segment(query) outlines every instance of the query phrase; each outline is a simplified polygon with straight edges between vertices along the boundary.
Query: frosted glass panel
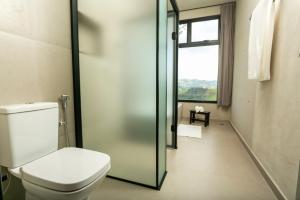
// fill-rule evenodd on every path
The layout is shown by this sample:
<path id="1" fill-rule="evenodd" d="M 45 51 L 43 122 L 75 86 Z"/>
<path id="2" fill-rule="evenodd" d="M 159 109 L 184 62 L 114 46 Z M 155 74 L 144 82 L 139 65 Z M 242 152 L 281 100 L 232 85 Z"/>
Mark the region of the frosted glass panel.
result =
<path id="1" fill-rule="evenodd" d="M 160 0 L 159 11 L 159 183 L 162 179 L 166 170 L 166 138 L 167 106 L 167 0 Z"/>
<path id="2" fill-rule="evenodd" d="M 107 153 L 112 157 L 112 168 L 109 175 L 149 185 L 156 186 L 156 1 L 142 0 L 110 1 L 88 0 L 78 0 L 79 20 L 80 73 L 81 84 L 81 100 L 83 135 L 83 144 L 85 148 Z"/>
<path id="3" fill-rule="evenodd" d="M 173 90 L 174 86 L 173 84 L 174 68 L 175 44 L 173 39 L 172 38 L 172 33 L 175 32 L 175 14 L 173 14 L 168 16 L 168 21 L 167 48 L 167 144 L 171 146 L 173 145 L 173 131 L 172 133 L 171 128 L 173 121 L 173 103 L 174 105 L 173 98 Z"/>

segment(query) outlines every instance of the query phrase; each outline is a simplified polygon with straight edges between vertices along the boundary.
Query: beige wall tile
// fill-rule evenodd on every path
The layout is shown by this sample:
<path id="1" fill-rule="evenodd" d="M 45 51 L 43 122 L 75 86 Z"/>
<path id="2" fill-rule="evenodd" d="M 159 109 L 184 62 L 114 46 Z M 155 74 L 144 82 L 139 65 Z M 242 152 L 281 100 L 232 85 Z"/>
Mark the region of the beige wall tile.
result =
<path id="1" fill-rule="evenodd" d="M 16 35 L 0 32 L 0 40 L 1 44 L 0 51 L 0 68 L 1 72 L 0 77 L 0 89 L 1 93 L 0 104 L 9 104 L 42 101 L 58 101 L 59 96 L 62 94 L 67 94 L 73 97 L 73 93 L 71 55 L 71 50 L 57 46 L 33 40 Z M 69 106 L 69 126 L 70 133 L 73 138 L 74 132 L 74 123 L 73 98 Z"/>
<path id="2" fill-rule="evenodd" d="M 70 0 L 42 0 L 44 1 L 36 0 L 0 0 L 0 31 L 16 34 L 22 36 L 35 40 L 42 41 L 64 47 L 69 48 L 71 47 L 71 43 L 70 18 Z"/>
<path id="3" fill-rule="evenodd" d="M 41 89 L 40 84 L 39 71 L 38 67 L 35 63 L 33 54 L 34 50 L 35 42 L 31 40 L 14 35 L 0 32 L 0 44 L 1 42 L 0 51 L 0 90 L 1 94 L 0 101 L 1 104 L 11 104 L 23 102 L 27 102 L 36 101 L 41 98 Z"/>
<path id="4" fill-rule="evenodd" d="M 31 38 L 60 46 L 66 47 L 67 48 L 71 48 L 71 41 L 70 8 L 70 0 L 29 0 L 30 8 L 30 20 L 32 23 L 31 31 L 32 29 L 32 34 Z"/>
<path id="5" fill-rule="evenodd" d="M 1 10 L 0 15 L 0 30 L 3 31 L 11 33 L 19 34 L 24 36 L 26 35 L 30 35 L 30 29 L 32 22 L 30 21 L 30 17 L 29 15 L 30 11 L 30 7 L 27 1 L 21 0 L 9 0 L 11 1 L 4 0 L 0 0 L 0 6 Z"/>
<path id="6" fill-rule="evenodd" d="M 75 145 L 75 140 L 73 100 L 72 71 L 71 55 L 70 16 L 70 0 L 0 0 L 0 93 L 0 105 L 12 104 L 28 102 L 46 101 L 57 102 L 60 94 L 68 94 L 71 98 L 67 115 L 69 124 L 68 126 L 71 144 Z M 15 179 L 14 190 L 10 190 L 4 197 L 8 199 L 20 199 L 24 198 L 24 191 L 22 188 L 20 180 Z M 64 129 L 60 127 L 58 136 L 59 148 L 65 145 Z"/>
<path id="7" fill-rule="evenodd" d="M 71 39 L 70 34 L 70 2 L 67 0 L 48 0 L 46 1 L 32 0 L 27 1 L 23 0 L 12 0 L 10 1 L 0 0 L 0 40 L 1 44 L 0 49 L 0 68 L 1 72 L 0 87 L 1 96 L 0 101 L 1 104 L 7 104 L 37 101 L 57 101 L 60 94 L 68 94 L 72 97 L 73 93 L 72 88 L 72 72 L 70 43 Z M 70 106 L 69 118 L 72 132 L 74 132 L 73 99 Z"/>

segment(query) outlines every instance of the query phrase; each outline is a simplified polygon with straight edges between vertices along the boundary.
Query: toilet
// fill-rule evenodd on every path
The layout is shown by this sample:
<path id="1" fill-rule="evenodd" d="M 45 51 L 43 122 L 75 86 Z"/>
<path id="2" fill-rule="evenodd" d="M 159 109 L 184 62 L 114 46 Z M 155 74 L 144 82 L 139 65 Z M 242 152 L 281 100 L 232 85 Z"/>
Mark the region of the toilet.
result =
<path id="1" fill-rule="evenodd" d="M 0 106 L 0 165 L 8 168 L 11 174 L 21 179 L 26 192 L 26 200 L 88 200 L 89 196 L 96 186 L 102 182 L 109 171 L 111 166 L 110 157 L 106 154 L 89 150 L 77 148 L 65 148 L 58 150 L 58 130 L 59 112 L 57 103 L 33 103 L 31 104 L 25 104 L 4 106 Z"/>

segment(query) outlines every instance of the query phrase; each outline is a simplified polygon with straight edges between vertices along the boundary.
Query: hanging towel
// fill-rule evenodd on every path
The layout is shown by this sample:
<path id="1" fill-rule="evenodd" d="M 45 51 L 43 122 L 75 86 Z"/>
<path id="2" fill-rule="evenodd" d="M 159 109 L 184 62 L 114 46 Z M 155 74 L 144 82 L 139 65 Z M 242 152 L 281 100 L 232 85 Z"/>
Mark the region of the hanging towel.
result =
<path id="1" fill-rule="evenodd" d="M 270 72 L 271 59 L 273 36 L 276 16 L 280 1 L 281 0 L 260 0 L 257 6 L 252 14 L 250 28 L 248 59 L 248 78 L 257 80 L 262 81 L 270 80 L 271 77 Z"/>

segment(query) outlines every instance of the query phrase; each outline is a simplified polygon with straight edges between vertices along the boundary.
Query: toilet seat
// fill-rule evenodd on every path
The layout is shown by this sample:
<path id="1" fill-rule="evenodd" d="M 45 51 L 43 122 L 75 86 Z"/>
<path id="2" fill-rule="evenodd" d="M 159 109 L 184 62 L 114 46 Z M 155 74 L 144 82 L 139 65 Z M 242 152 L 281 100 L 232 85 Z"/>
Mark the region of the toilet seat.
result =
<path id="1" fill-rule="evenodd" d="M 83 188 L 93 182 L 98 178 L 106 175 L 110 168 L 110 157 L 107 155 L 102 153 L 84 149 L 74 148 L 64 148 L 25 165 L 20 168 L 21 173 L 23 181 L 25 181 L 41 187 L 56 191 L 63 192 L 70 192 L 74 191 L 79 190 Z M 16 173 L 17 170 L 10 170 Z"/>
<path id="2" fill-rule="evenodd" d="M 22 179 L 22 183 L 26 191 L 26 199 L 30 199 L 49 200 L 49 199 L 54 200 L 88 200 L 89 195 L 97 186 L 99 184 L 104 180 L 105 176 L 99 176 L 95 181 L 84 187 L 78 190 L 69 192 L 62 192 L 49 189 L 33 184 Z M 27 198 L 29 196 L 32 198 Z"/>

